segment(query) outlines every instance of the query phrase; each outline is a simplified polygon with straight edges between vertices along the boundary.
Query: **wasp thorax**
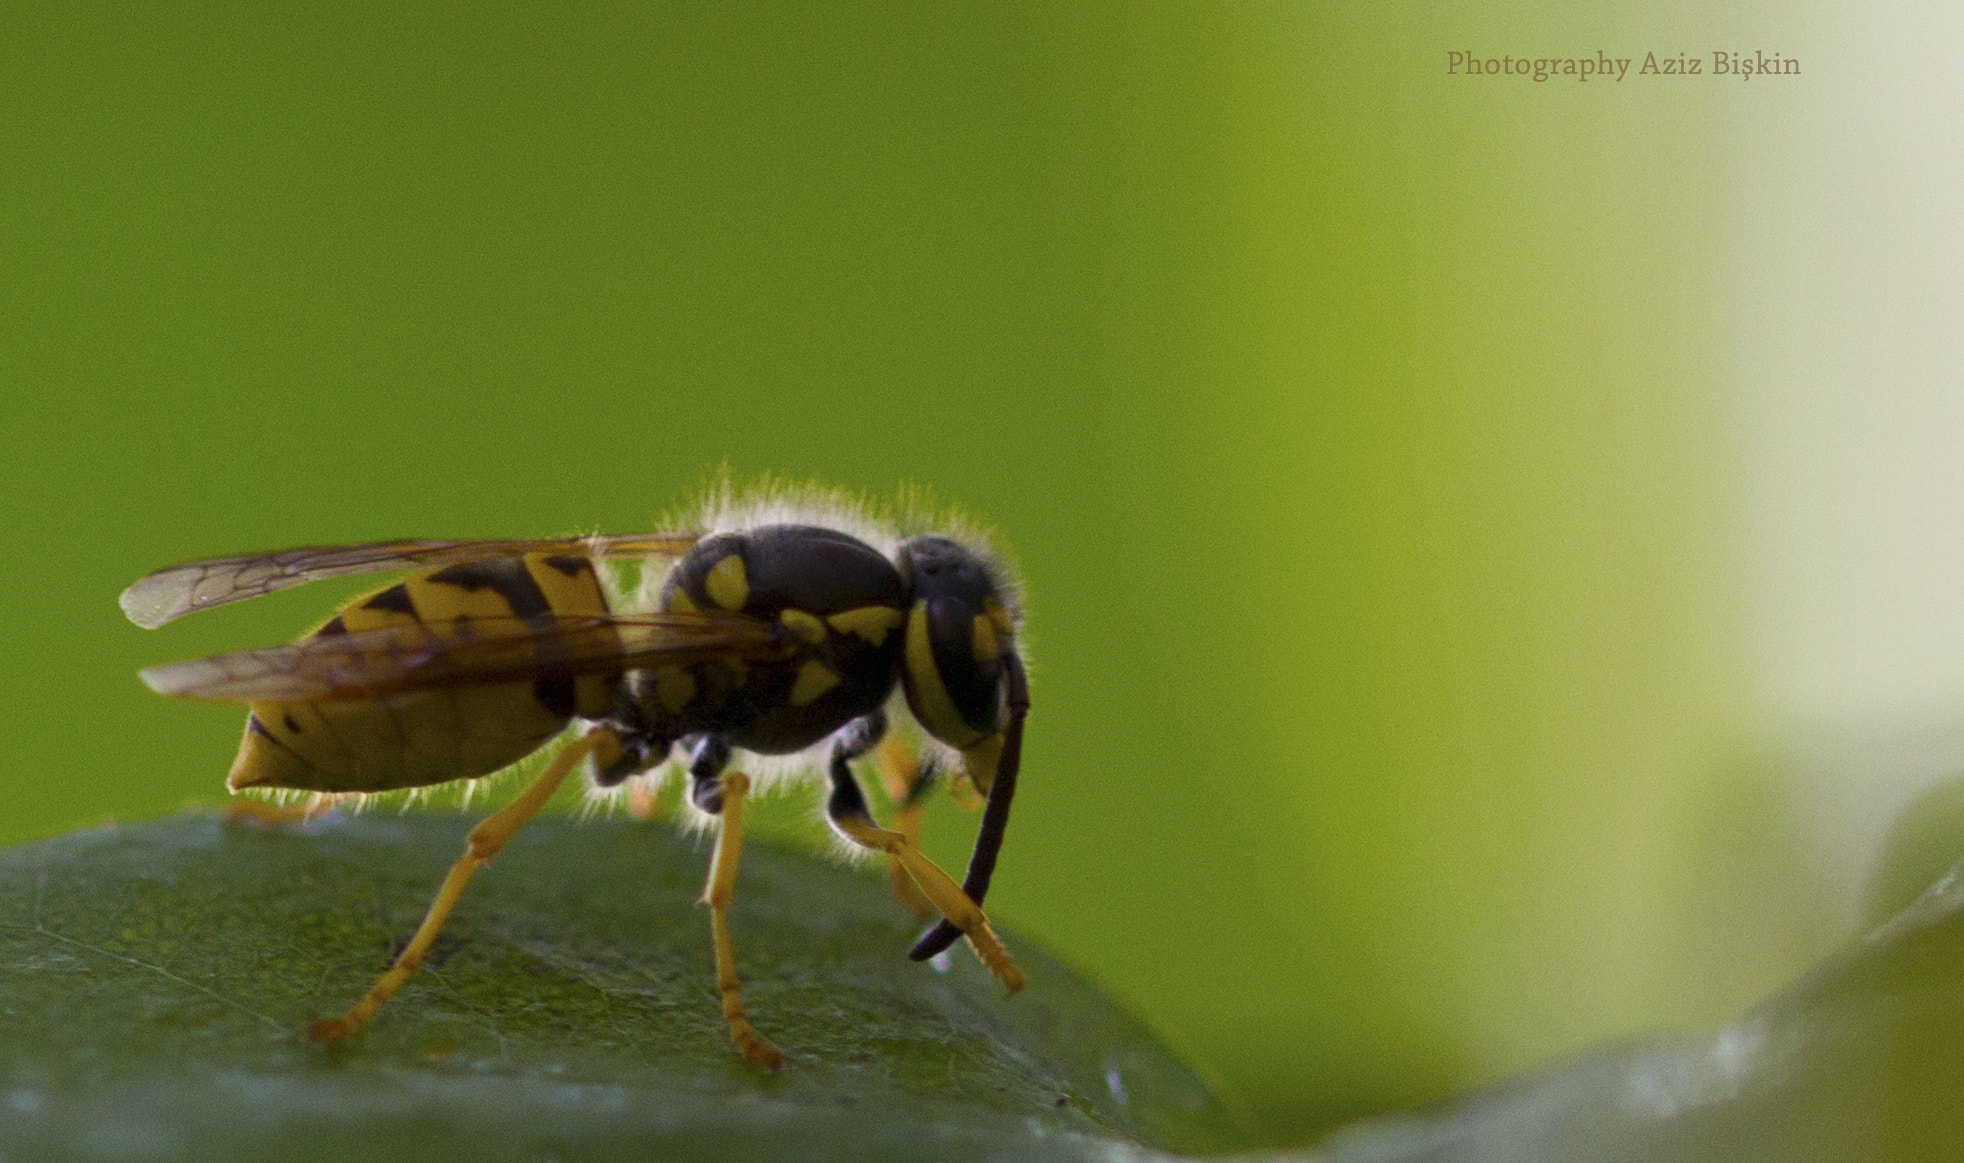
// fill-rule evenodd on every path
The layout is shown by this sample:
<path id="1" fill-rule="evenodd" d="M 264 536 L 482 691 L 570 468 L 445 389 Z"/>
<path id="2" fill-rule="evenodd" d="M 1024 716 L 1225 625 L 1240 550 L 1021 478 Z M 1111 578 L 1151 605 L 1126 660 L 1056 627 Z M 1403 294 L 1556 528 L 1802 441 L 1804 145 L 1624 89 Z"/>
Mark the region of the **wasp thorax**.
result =
<path id="1" fill-rule="evenodd" d="M 957 749 L 967 750 L 999 730 L 1003 652 L 1012 648 L 1013 625 L 989 565 L 977 554 L 950 538 L 931 535 L 912 538 L 899 546 L 899 567 L 913 598 L 906 625 L 904 687 L 912 713 L 929 732 Z"/>
<path id="2" fill-rule="evenodd" d="M 897 567 L 872 546 L 845 533 L 817 526 L 781 524 L 707 536 L 679 561 L 664 583 L 660 601 L 664 612 L 742 615 L 774 624 L 779 644 L 769 651 L 740 658 L 734 654 L 637 670 L 628 680 L 635 716 L 653 732 L 672 738 L 707 731 L 744 750 L 762 754 L 787 754 L 801 750 L 885 704 L 897 678 L 906 597 Z"/>

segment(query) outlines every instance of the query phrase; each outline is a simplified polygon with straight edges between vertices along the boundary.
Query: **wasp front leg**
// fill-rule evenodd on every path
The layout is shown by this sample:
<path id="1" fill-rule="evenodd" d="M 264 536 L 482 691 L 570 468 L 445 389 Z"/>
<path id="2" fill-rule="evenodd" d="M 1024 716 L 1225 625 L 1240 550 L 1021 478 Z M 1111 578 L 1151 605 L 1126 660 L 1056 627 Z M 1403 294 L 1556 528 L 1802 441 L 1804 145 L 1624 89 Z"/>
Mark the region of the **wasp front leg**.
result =
<path id="1" fill-rule="evenodd" d="M 825 808 L 829 822 L 843 837 L 865 848 L 886 853 L 901 866 L 942 916 L 965 936 L 981 962 L 1014 994 L 1027 980 L 989 924 L 979 905 L 946 873 L 925 856 L 913 842 L 899 832 L 878 827 L 871 815 L 863 791 L 849 767 L 849 759 L 869 748 L 868 733 L 876 739 L 885 722 L 870 715 L 850 725 L 834 748 L 830 763 L 831 791 Z"/>
<path id="2" fill-rule="evenodd" d="M 926 798 L 936 782 L 937 768 L 931 756 L 916 758 L 909 748 L 889 733 L 872 751 L 873 763 L 889 799 L 896 805 L 891 827 L 918 848 L 922 831 L 922 813 Z M 922 892 L 897 858 L 888 856 L 888 877 L 896 900 L 923 918 L 937 915 L 932 903 Z"/>

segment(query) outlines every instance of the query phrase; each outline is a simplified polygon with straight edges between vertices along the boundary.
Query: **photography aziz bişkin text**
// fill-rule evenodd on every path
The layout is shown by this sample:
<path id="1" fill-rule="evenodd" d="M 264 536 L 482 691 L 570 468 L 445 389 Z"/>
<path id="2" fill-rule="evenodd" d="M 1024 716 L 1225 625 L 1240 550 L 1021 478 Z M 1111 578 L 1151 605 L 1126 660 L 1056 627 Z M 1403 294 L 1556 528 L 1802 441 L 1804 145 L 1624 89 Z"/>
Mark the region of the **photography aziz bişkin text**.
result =
<path id="1" fill-rule="evenodd" d="M 1754 76 L 1796 76 L 1802 73 L 1797 58 L 1755 50 L 1751 55 L 1741 52 L 1713 51 L 1708 62 L 1705 57 L 1681 53 L 1661 56 L 1649 51 L 1633 71 L 1634 57 L 1612 58 L 1599 49 L 1594 56 L 1533 58 L 1508 55 L 1487 58 L 1470 51 L 1448 51 L 1447 75 L 1464 77 L 1517 76 L 1542 82 L 1559 77 L 1571 77 L 1583 83 L 1594 77 L 1620 81 L 1633 72 L 1638 76 L 1722 76 L 1750 81 Z"/>

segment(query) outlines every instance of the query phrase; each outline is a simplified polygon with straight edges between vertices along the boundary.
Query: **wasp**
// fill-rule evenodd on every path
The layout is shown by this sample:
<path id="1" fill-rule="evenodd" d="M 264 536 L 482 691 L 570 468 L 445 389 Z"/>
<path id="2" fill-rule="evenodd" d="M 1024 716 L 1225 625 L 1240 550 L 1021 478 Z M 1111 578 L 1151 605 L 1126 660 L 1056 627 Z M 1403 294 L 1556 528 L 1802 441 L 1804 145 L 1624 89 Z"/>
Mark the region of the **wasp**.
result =
<path id="1" fill-rule="evenodd" d="M 1029 704 L 1016 585 L 984 541 L 932 532 L 899 539 L 878 527 L 777 521 L 698 530 L 534 540 L 411 540 L 303 548 L 192 561 L 147 575 L 122 593 L 121 608 L 140 627 L 321 578 L 410 570 L 408 578 L 353 600 L 298 641 L 151 667 L 139 677 L 158 693 L 249 704 L 243 738 L 227 779 L 229 789 L 293 789 L 325 799 L 470 780 L 507 768 L 579 724 L 577 732 L 513 800 L 475 825 L 414 935 L 369 991 L 345 1012 L 308 1028 L 314 1040 L 341 1040 L 359 1031 L 423 960 L 474 871 L 520 830 L 584 760 L 594 786 L 611 789 L 673 761 L 686 773 L 686 800 L 716 831 L 705 888 L 722 1009 L 731 1038 L 744 1059 L 775 1069 L 784 1055 L 753 1028 L 742 1003 L 727 918 L 741 853 L 744 801 L 759 785 L 738 767 L 764 771 L 767 784 L 788 771 L 824 781 L 823 813 L 848 845 L 887 854 L 899 888 L 910 880 L 939 919 L 908 952 L 923 961 L 963 938 L 1012 995 L 1026 980 L 981 910 L 1004 838 Z M 907 716 L 926 735 L 922 757 L 901 785 L 904 813 L 940 767 L 959 767 L 961 780 L 987 798 L 965 878 L 958 884 L 917 849 L 914 828 L 878 826 L 852 766 L 885 739 L 893 717 Z M 604 563 L 639 562 L 641 583 L 628 595 Z"/>

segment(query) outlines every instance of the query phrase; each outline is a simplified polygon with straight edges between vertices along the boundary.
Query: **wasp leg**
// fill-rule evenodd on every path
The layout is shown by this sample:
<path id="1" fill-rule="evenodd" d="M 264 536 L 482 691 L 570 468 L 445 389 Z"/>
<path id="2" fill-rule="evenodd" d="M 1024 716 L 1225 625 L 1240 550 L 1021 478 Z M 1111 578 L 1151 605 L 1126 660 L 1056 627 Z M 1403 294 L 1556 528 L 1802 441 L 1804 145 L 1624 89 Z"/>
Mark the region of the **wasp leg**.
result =
<path id="1" fill-rule="evenodd" d="M 986 797 L 977 791 L 973 777 L 966 771 L 948 780 L 949 794 L 964 811 L 975 811 L 985 807 Z"/>
<path id="2" fill-rule="evenodd" d="M 338 798 L 332 794 L 315 792 L 298 805 L 273 803 L 253 796 L 235 798 L 221 810 L 221 820 L 231 823 L 244 821 L 264 825 L 274 825 L 303 822 L 337 802 Z"/>
<path id="3" fill-rule="evenodd" d="M 932 788 L 936 766 L 931 758 L 917 758 L 907 745 L 890 733 L 879 739 L 871 751 L 874 768 L 890 801 L 896 805 L 891 826 L 911 843 L 918 846 L 921 833 L 922 810 L 926 793 Z M 902 905 L 924 918 L 937 916 L 933 905 L 920 890 L 898 860 L 889 856 L 887 862 L 889 879 L 895 899 Z M 861 757 L 866 751 L 862 750 L 847 755 L 849 759 Z M 869 725 L 884 728 L 885 721 L 882 715 L 877 724 Z M 856 737 L 841 742 L 857 742 Z"/>
<path id="4" fill-rule="evenodd" d="M 784 1053 L 758 1034 L 750 1023 L 740 997 L 733 945 L 727 921 L 727 910 L 732 900 L 741 856 L 744 800 L 749 789 L 749 777 L 739 772 L 716 774 L 729 759 L 729 746 L 709 736 L 697 748 L 689 770 L 691 800 L 702 810 L 722 817 L 701 902 L 710 907 L 718 990 L 730 1037 L 746 1060 L 773 1070 L 782 1064 Z"/>
<path id="5" fill-rule="evenodd" d="M 897 797 L 898 804 L 894 812 L 892 830 L 899 833 L 911 846 L 918 848 L 922 831 L 922 816 L 926 798 L 936 782 L 937 766 L 931 757 L 924 757 L 919 761 L 903 796 Z M 925 919 L 937 915 L 934 906 L 907 872 L 899 859 L 890 855 L 888 859 L 889 878 L 896 900 Z"/>
<path id="6" fill-rule="evenodd" d="M 885 852 L 903 867 L 940 914 L 965 936 L 981 962 L 1014 994 L 1024 986 L 1026 978 L 990 926 L 979 905 L 953 879 L 930 860 L 907 837 L 896 831 L 879 828 L 873 821 L 860 786 L 848 766 L 849 737 L 833 750 L 830 767 L 832 790 L 826 805 L 827 819 L 847 839 L 869 849 Z"/>
<path id="7" fill-rule="evenodd" d="M 961 888 L 978 906 L 986 897 L 1000 851 L 1019 773 L 1023 729 L 1030 705 L 1025 672 L 1019 656 L 1012 651 L 1001 655 L 1006 681 L 1004 702 L 1009 719 L 998 744 L 990 741 L 964 752 L 964 766 L 972 772 L 981 765 L 972 763 L 972 758 L 987 761 L 993 752 L 995 769 L 987 785 L 987 802 Z M 944 950 L 961 934 L 957 926 L 945 921 L 937 923 L 918 939 L 907 955 L 914 960 L 925 960 Z"/>
<path id="8" fill-rule="evenodd" d="M 888 734 L 877 741 L 871 752 L 874 768 L 889 799 L 897 803 L 917 795 L 920 781 L 932 774 L 932 767 L 917 760 L 914 751 L 896 735 Z"/>
<path id="9" fill-rule="evenodd" d="M 497 853 L 549 799 L 577 763 L 589 753 L 597 753 L 603 766 L 618 752 L 618 738 L 609 727 L 596 727 L 562 749 L 550 764 L 515 800 L 476 825 L 468 835 L 465 853 L 454 862 L 418 929 L 392 965 L 360 1000 L 339 1017 L 315 1022 L 308 1028 L 308 1036 L 316 1041 L 344 1039 L 358 1031 L 420 964 L 477 867 Z"/>
<path id="10" fill-rule="evenodd" d="M 633 820 L 646 822 L 664 819 L 668 814 L 660 800 L 662 785 L 646 779 L 638 779 L 629 783 L 627 791 L 627 813 Z"/>

